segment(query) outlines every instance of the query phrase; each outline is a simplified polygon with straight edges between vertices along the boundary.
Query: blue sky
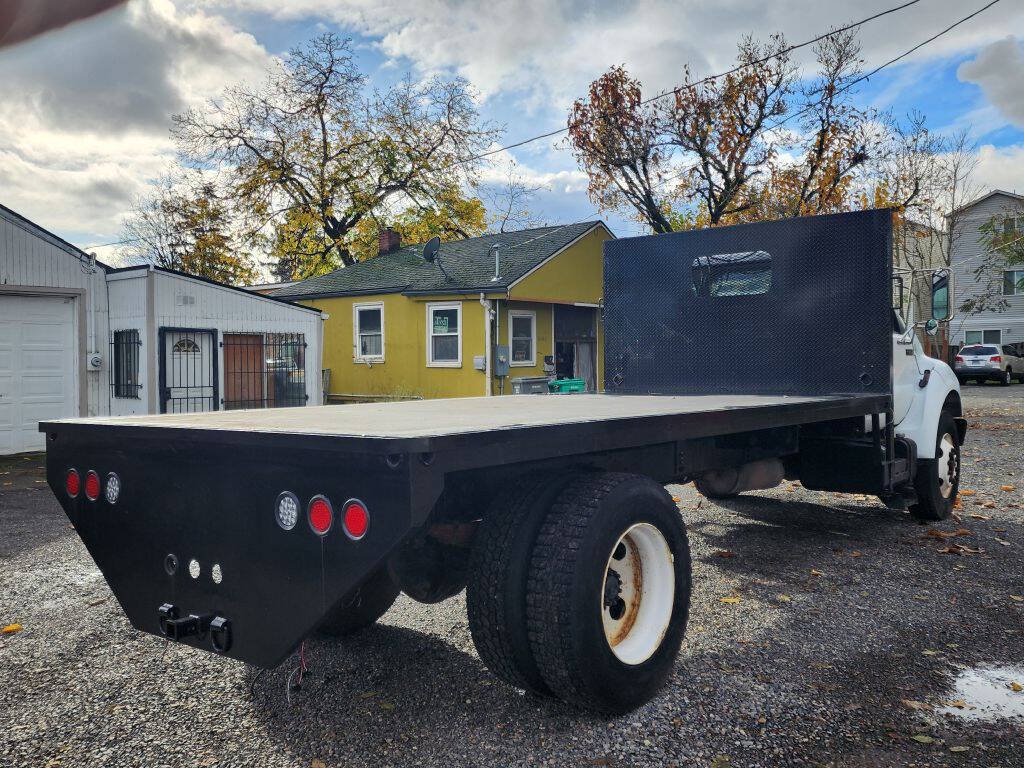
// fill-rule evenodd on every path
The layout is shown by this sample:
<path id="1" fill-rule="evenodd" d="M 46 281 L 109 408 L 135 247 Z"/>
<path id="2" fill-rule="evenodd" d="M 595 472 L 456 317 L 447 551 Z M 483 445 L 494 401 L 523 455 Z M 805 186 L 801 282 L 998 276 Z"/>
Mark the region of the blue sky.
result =
<path id="1" fill-rule="evenodd" d="M 563 126 L 568 105 L 608 66 L 622 62 L 652 92 L 679 82 L 685 62 L 700 76 L 729 67 L 740 34 L 780 30 L 792 43 L 895 4 L 895 0 L 858 2 L 787 0 L 720 0 L 714 4 L 687 0 L 493 0 L 485 5 L 456 0 L 288 0 L 130 0 L 127 6 L 0 52 L 0 201 L 82 247 L 118 240 L 121 216 L 174 157 L 168 133 L 171 114 L 210 97 L 232 82 L 257 79 L 270 58 L 325 30 L 354 39 L 359 63 L 374 84 L 385 86 L 401 75 L 460 74 L 481 90 L 481 115 L 506 126 L 505 143 Z M 1024 58 L 1024 2 L 1004 1 L 902 63 L 865 82 L 857 95 L 863 104 L 904 114 L 912 108 L 926 113 L 930 128 L 941 133 L 966 127 L 979 145 L 979 185 L 1024 190 Z M 484 175 L 490 182 L 503 177 L 503 164 L 513 157 L 529 182 L 545 186 L 533 203 L 535 215 L 546 222 L 565 222 L 600 216 L 620 235 L 639 234 L 644 228 L 618 213 L 597 212 L 586 196 L 586 180 L 561 141 L 546 139 L 504 155 Z M 866 70 L 896 55 L 984 3 L 959 0 L 921 0 L 917 5 L 861 28 Z"/>

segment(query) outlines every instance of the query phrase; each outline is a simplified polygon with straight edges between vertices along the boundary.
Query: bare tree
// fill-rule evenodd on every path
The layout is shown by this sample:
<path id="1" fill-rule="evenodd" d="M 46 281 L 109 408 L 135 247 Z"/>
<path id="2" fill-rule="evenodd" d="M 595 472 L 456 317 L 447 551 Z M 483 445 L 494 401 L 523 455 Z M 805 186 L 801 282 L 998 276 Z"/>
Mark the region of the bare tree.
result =
<path id="1" fill-rule="evenodd" d="M 486 192 L 490 217 L 489 230 L 501 233 L 508 231 L 539 226 L 540 220 L 531 210 L 530 203 L 540 191 L 546 189 L 546 185 L 529 183 L 513 159 L 508 165 L 505 178 L 501 185 Z"/>

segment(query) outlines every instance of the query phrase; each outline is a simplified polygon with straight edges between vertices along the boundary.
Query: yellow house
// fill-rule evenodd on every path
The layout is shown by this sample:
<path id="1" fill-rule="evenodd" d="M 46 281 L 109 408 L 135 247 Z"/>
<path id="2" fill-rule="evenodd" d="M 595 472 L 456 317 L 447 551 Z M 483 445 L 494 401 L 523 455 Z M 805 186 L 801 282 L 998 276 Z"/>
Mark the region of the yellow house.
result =
<path id="1" fill-rule="evenodd" d="M 401 247 L 391 229 L 381 233 L 381 253 L 375 258 L 279 289 L 275 294 L 325 311 L 323 365 L 330 370 L 329 401 L 475 396 L 508 393 L 530 382 L 521 381 L 545 377 L 582 378 L 590 391 L 603 389 L 600 309 L 603 287 L 603 241 L 614 236 L 601 221 L 494 234 L 442 243 L 436 259 L 424 259 L 422 245 Z"/>

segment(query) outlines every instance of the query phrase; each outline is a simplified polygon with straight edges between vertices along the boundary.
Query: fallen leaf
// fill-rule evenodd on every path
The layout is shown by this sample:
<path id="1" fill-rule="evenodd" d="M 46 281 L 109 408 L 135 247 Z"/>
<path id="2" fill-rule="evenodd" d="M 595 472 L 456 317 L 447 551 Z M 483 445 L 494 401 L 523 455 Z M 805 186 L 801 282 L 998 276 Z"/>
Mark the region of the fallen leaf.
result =
<path id="1" fill-rule="evenodd" d="M 921 653 L 926 656 L 935 656 L 940 654 L 940 652 L 935 650 L 931 650 L 930 649 L 922 651 L 924 652 Z"/>
<path id="2" fill-rule="evenodd" d="M 735 557 L 735 553 L 733 551 L 725 550 L 720 550 L 713 552 L 714 556 L 722 558 L 730 558 Z"/>
<path id="3" fill-rule="evenodd" d="M 972 490 L 964 489 L 959 490 L 959 495 L 964 496 L 968 496 L 968 497 L 976 495 L 976 491 Z"/>
<path id="4" fill-rule="evenodd" d="M 991 501 L 987 501 L 982 504 L 982 508 L 992 509 L 996 507 L 995 503 Z"/>
<path id="5" fill-rule="evenodd" d="M 1019 602 L 1024 603 L 1024 596 L 1013 595 L 1009 595 L 1010 599 L 1016 602 Z"/>
<path id="6" fill-rule="evenodd" d="M 947 539 L 971 535 L 970 531 L 964 527 L 952 532 L 943 531 L 936 529 L 929 529 L 924 536 L 939 539 Z"/>
<path id="7" fill-rule="evenodd" d="M 14 634 L 21 631 L 24 627 L 19 623 L 12 623 L 7 625 L 0 629 L 0 633 L 5 635 Z"/>
<path id="8" fill-rule="evenodd" d="M 911 738 L 920 743 L 925 744 L 929 744 L 934 743 L 935 739 L 931 737 L 924 734 L 914 734 Z"/>
<path id="9" fill-rule="evenodd" d="M 682 500 L 681 499 L 680 497 L 673 496 L 672 498 L 673 502 L 678 503 Z"/>
<path id="10" fill-rule="evenodd" d="M 388 711 L 394 710 L 395 706 L 394 704 L 387 702 L 381 702 L 379 706 L 382 709 Z"/>
<path id="11" fill-rule="evenodd" d="M 902 704 L 909 709 L 916 711 L 926 711 L 931 710 L 931 706 L 921 701 L 905 699 L 901 699 Z"/>
<path id="12" fill-rule="evenodd" d="M 949 751 L 956 753 L 960 753 L 969 751 L 969 746 L 952 746 Z"/>
<path id="13" fill-rule="evenodd" d="M 1018 693 L 1024 691 L 1024 685 L 1015 681 L 1009 682 L 1009 688 L 1013 691 Z"/>
<path id="14" fill-rule="evenodd" d="M 823 576 L 826 575 L 822 572 L 816 569 L 810 569 L 810 574 L 814 576 Z"/>
<path id="15" fill-rule="evenodd" d="M 711 764 L 711 768 L 730 768 L 731 764 L 731 759 L 729 755 L 720 754 L 713 757 Z"/>
<path id="16" fill-rule="evenodd" d="M 984 515 L 977 513 L 970 513 L 969 515 L 972 519 L 977 520 L 984 521 L 991 520 L 991 516 Z"/>
<path id="17" fill-rule="evenodd" d="M 1009 547 L 1011 544 L 1010 542 L 1002 539 L 996 538 L 995 541 L 1000 544 L 1000 545 Z"/>
<path id="18" fill-rule="evenodd" d="M 326 764 L 322 760 L 314 758 L 310 763 L 311 768 L 326 768 Z"/>
<path id="19" fill-rule="evenodd" d="M 950 707 L 961 709 L 966 709 L 968 705 L 965 700 L 955 700 L 951 701 L 945 702 L 945 706 Z"/>
<path id="20" fill-rule="evenodd" d="M 862 557 L 862 553 L 859 551 L 854 551 L 850 553 L 850 556 L 854 558 L 858 558 Z"/>
<path id="21" fill-rule="evenodd" d="M 1010 484 L 1005 484 L 1000 486 L 1000 490 L 1004 491 L 1005 492 L 1011 492 L 1015 490 L 1015 486 Z"/>
<path id="22" fill-rule="evenodd" d="M 779 594 L 776 598 L 780 601 L 788 603 L 792 600 L 791 596 L 784 594 Z M 1021 601 L 1024 601 L 1024 598 L 1017 598 L 1014 596 L 1010 596 Z"/>
<path id="23" fill-rule="evenodd" d="M 720 598 L 720 602 L 728 604 L 734 604 L 739 603 L 741 599 L 736 596 L 729 596 Z"/>

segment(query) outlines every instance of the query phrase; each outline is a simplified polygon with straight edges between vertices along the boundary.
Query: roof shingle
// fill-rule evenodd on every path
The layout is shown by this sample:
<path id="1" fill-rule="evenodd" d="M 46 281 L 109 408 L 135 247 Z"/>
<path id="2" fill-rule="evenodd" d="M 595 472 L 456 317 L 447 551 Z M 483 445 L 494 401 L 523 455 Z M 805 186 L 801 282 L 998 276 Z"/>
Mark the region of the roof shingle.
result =
<path id="1" fill-rule="evenodd" d="M 439 256 L 445 272 L 436 263 L 425 262 L 421 256 L 422 244 L 412 245 L 276 290 L 273 295 L 293 299 L 381 293 L 431 293 L 503 290 L 547 259 L 603 222 L 594 221 L 486 235 L 468 239 L 442 243 Z M 490 247 L 496 243 L 500 245 L 500 280 L 492 282 L 494 262 Z"/>

